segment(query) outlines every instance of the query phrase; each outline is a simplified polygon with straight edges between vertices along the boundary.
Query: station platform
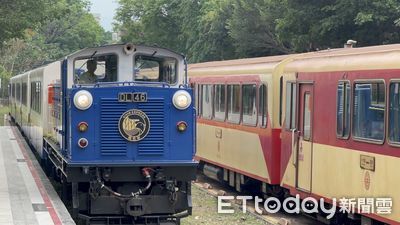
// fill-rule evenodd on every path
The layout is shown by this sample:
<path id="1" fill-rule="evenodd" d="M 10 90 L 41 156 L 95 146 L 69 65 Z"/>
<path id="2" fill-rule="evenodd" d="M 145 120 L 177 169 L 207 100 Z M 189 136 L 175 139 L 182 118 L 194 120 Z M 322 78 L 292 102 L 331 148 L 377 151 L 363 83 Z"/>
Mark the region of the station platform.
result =
<path id="1" fill-rule="evenodd" d="M 38 162 L 16 127 L 8 126 L 0 127 L 0 225 L 54 225 L 73 225 L 75 224 L 66 208 L 41 168 Z"/>

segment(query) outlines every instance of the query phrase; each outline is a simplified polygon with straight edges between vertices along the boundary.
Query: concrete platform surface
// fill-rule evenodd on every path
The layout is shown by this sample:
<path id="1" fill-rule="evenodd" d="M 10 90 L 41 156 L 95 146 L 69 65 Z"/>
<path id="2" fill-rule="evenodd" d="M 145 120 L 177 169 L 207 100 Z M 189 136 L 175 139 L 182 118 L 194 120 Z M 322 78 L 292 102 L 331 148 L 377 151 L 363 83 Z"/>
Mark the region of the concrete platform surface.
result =
<path id="1" fill-rule="evenodd" d="M 11 224 L 22 225 L 73 225 L 75 224 L 67 210 L 44 173 L 32 152 L 18 131 L 16 127 L 5 126 L 0 128 L 0 225 L 13 225 Z"/>

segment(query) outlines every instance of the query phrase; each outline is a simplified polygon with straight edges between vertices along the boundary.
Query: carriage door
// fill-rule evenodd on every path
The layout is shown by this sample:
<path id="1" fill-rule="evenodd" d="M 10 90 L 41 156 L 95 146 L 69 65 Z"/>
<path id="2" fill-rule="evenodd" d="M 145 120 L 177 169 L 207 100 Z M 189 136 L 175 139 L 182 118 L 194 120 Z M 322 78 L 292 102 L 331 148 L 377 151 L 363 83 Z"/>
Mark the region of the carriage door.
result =
<path id="1" fill-rule="evenodd" d="M 299 83 L 299 91 L 298 100 L 299 106 L 297 115 L 298 127 L 299 132 L 298 132 L 297 159 L 297 178 L 296 187 L 301 190 L 309 192 L 311 191 L 312 173 L 312 129 L 313 107 L 313 84 L 307 83 Z"/>

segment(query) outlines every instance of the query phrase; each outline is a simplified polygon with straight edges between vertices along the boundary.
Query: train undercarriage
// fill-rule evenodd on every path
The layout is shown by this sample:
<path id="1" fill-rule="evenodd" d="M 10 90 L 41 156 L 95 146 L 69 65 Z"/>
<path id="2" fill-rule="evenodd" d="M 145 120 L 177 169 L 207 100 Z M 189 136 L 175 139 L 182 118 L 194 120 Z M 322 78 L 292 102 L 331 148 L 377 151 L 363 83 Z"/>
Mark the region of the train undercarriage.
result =
<path id="1" fill-rule="evenodd" d="M 182 165 L 165 165 L 161 166 L 156 164 L 121 165 L 73 165 L 67 164 L 59 154 L 57 147 L 50 140 L 44 139 L 44 156 L 42 160 L 42 165 L 46 173 L 60 184 L 61 197 L 74 219 L 86 225 L 125 224 L 138 224 L 165 225 L 180 224 L 180 219 L 191 214 L 192 207 L 191 196 L 191 180 L 195 180 L 196 164 Z"/>

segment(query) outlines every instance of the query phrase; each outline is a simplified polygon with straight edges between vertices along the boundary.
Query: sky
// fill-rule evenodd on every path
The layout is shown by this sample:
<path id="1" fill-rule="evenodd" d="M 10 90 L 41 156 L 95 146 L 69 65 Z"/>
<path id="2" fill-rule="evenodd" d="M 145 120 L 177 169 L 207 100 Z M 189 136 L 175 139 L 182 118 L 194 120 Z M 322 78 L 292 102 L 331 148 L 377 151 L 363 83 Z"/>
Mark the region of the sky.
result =
<path id="1" fill-rule="evenodd" d="M 112 31 L 112 25 L 114 14 L 115 16 L 116 9 L 118 6 L 117 0 L 90 0 L 91 4 L 92 3 L 90 11 L 95 14 L 100 14 L 101 20 L 100 22 L 103 28 L 107 31 Z"/>

